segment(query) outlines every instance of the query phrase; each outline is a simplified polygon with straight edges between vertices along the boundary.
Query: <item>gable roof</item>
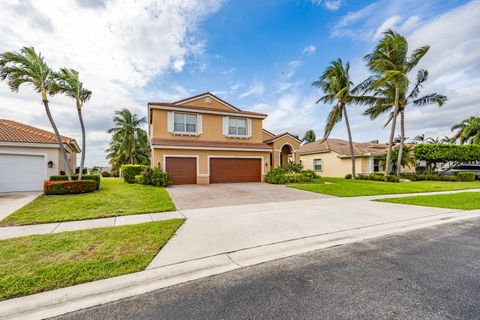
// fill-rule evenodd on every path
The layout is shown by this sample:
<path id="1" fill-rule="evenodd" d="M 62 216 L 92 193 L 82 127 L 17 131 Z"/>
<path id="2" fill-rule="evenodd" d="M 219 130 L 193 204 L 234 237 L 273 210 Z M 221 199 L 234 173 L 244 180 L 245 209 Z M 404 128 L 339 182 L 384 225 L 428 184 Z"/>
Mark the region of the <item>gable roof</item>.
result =
<path id="1" fill-rule="evenodd" d="M 300 154 L 308 154 L 323 153 L 331 151 L 338 153 L 340 156 L 351 157 L 349 142 L 344 140 L 338 139 L 327 139 L 323 141 L 321 140 L 306 144 L 301 146 Z M 386 144 L 382 144 L 370 142 L 366 142 L 362 143 L 354 142 L 354 150 L 355 156 L 380 156 L 385 154 L 388 146 Z"/>
<path id="2" fill-rule="evenodd" d="M 265 129 L 261 129 L 264 131 L 262 132 L 268 135 L 273 138 L 274 137 L 276 137 L 274 136 L 276 135 L 271 132 Z"/>
<path id="3" fill-rule="evenodd" d="M 209 92 L 206 92 L 199 95 L 172 102 L 149 102 L 147 106 L 162 109 L 172 110 L 187 111 L 200 112 L 217 114 L 234 115 L 246 115 L 263 118 L 267 118 L 267 114 L 249 111 L 242 110 L 228 103 Z M 189 102 L 200 98 L 204 96 L 207 96 L 217 100 L 218 101 L 229 108 L 231 110 L 222 110 L 217 108 L 213 108 L 201 106 L 197 106 L 186 104 Z"/>
<path id="4" fill-rule="evenodd" d="M 208 91 L 188 98 L 186 98 L 172 102 L 172 104 L 176 105 L 180 104 L 184 104 L 190 101 L 198 99 L 204 97 L 208 97 L 212 98 L 236 111 L 242 111 L 242 110 L 234 106 L 215 95 Z"/>
<path id="5" fill-rule="evenodd" d="M 265 140 L 264 143 L 270 143 L 275 141 L 285 136 L 288 136 L 296 140 L 300 143 L 301 143 L 301 140 L 294 136 L 288 132 L 286 132 L 276 135 L 274 135 L 271 139 Z"/>
<path id="6" fill-rule="evenodd" d="M 54 133 L 25 124 L 16 121 L 4 119 L 0 119 L 0 142 L 34 143 L 41 144 L 58 144 Z M 75 139 L 65 136 L 61 136 L 63 144 L 73 144 L 79 152 L 80 150 L 75 140 Z"/>

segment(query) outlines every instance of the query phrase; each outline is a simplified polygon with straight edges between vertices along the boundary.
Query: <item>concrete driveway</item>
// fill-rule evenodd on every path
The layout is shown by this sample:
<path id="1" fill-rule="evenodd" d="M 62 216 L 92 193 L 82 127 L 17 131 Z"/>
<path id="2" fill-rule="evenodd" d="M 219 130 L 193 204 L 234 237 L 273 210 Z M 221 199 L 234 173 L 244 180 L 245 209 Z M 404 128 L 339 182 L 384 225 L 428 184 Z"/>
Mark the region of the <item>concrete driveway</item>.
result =
<path id="1" fill-rule="evenodd" d="M 231 183 L 227 184 L 191 185 L 175 185 L 167 189 L 178 210 L 183 210 L 214 207 L 219 207 L 241 205 L 304 200 L 332 198 L 331 196 L 290 188 L 280 185 L 275 185 L 264 183 Z"/>
<path id="2" fill-rule="evenodd" d="M 41 194 L 40 192 L 23 192 L 21 193 L 0 193 L 0 221 L 9 215 L 33 200 Z"/>

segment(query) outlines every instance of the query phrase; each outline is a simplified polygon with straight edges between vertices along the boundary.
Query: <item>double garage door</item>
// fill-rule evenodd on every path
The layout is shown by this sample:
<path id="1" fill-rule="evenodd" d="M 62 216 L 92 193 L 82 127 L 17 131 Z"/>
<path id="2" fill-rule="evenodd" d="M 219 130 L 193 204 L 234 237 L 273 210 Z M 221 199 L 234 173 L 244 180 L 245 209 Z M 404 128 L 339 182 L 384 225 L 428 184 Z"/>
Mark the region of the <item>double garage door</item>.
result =
<path id="1" fill-rule="evenodd" d="M 0 153 L 0 192 L 32 191 L 42 190 L 43 182 L 46 178 L 46 165 L 44 156 L 36 155 L 6 154 Z"/>
<path id="2" fill-rule="evenodd" d="M 260 182 L 261 178 L 262 160 L 257 158 L 209 158 L 210 179 L 210 183 L 224 183 L 247 182 Z M 174 184 L 196 184 L 197 168 L 197 158 L 193 157 L 166 157 L 166 170 L 169 174 Z"/>

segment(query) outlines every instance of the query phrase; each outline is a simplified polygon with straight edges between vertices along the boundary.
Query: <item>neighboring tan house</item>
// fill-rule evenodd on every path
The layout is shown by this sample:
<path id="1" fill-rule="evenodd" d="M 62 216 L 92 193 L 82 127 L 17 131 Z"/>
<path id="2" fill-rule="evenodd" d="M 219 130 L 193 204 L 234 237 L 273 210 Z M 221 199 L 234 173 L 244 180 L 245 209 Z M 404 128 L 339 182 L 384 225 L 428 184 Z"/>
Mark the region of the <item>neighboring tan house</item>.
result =
<path id="1" fill-rule="evenodd" d="M 196 96 L 169 103 L 165 102 L 148 102 L 149 133 L 151 140 L 152 153 L 151 162 L 152 167 L 158 167 L 168 172 L 174 184 L 201 184 L 235 182 L 261 182 L 271 168 L 286 164 L 289 159 L 299 163 L 300 140 L 288 133 L 275 135 L 263 129 L 263 121 L 268 115 L 256 112 L 244 111 L 207 92 Z"/>
<path id="2" fill-rule="evenodd" d="M 29 191 L 35 191 L 42 190 L 43 186 L 43 181 L 48 179 L 52 175 L 57 175 L 65 171 L 65 164 L 55 137 L 54 133 L 37 128 L 11 120 L 0 119 L 0 192 Z M 76 168 L 76 156 L 81 150 L 74 139 L 62 136 L 72 170 Z"/>
<path id="3" fill-rule="evenodd" d="M 352 165 L 350 149 L 348 141 L 337 139 L 328 139 L 324 141 L 317 141 L 310 143 L 301 146 L 300 153 L 301 162 L 305 169 L 313 170 L 321 176 L 330 177 L 343 177 L 351 172 Z M 371 142 L 360 143 L 354 142 L 354 149 L 356 169 L 356 174 L 368 174 L 384 170 L 380 163 L 380 158 L 386 154 L 387 149 L 387 145 Z"/>

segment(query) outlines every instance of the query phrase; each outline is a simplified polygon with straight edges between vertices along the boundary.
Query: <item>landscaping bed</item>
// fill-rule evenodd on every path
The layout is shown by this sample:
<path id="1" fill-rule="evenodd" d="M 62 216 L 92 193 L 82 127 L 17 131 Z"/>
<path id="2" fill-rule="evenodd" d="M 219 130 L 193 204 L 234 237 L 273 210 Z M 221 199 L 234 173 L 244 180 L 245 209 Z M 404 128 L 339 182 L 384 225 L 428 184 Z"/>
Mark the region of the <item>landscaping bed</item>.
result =
<path id="1" fill-rule="evenodd" d="M 378 181 L 362 180 L 352 180 L 341 178 L 320 178 L 308 183 L 289 184 L 288 186 L 299 189 L 314 192 L 341 197 L 365 196 L 374 195 L 412 193 L 431 192 L 480 188 L 480 181 L 465 182 L 455 181 L 426 181 L 404 182 L 395 183 Z"/>
<path id="2" fill-rule="evenodd" d="M 102 183 L 99 191 L 91 193 L 68 195 L 42 195 L 30 203 L 15 212 L 0 222 L 0 226 L 10 226 L 90 219 L 136 214 L 170 211 L 174 211 L 175 207 L 168 194 L 165 188 L 134 184 L 129 184 L 118 178 L 102 178 Z"/>
<path id="3" fill-rule="evenodd" d="M 395 198 L 380 199 L 375 201 L 394 203 L 401 204 L 425 206 L 434 207 L 454 209 L 465 210 L 471 210 L 480 209 L 480 192 L 461 192 L 463 193 L 443 194 L 419 196 L 411 196 L 407 197 Z"/>
<path id="4" fill-rule="evenodd" d="M 82 283 L 121 275 L 144 270 L 159 251 L 175 233 L 184 221 L 183 218 L 163 221 L 117 227 L 103 228 L 53 234 L 22 237 L 0 241 L 0 255 L 2 259 L 0 265 L 0 300 L 56 289 Z"/>

